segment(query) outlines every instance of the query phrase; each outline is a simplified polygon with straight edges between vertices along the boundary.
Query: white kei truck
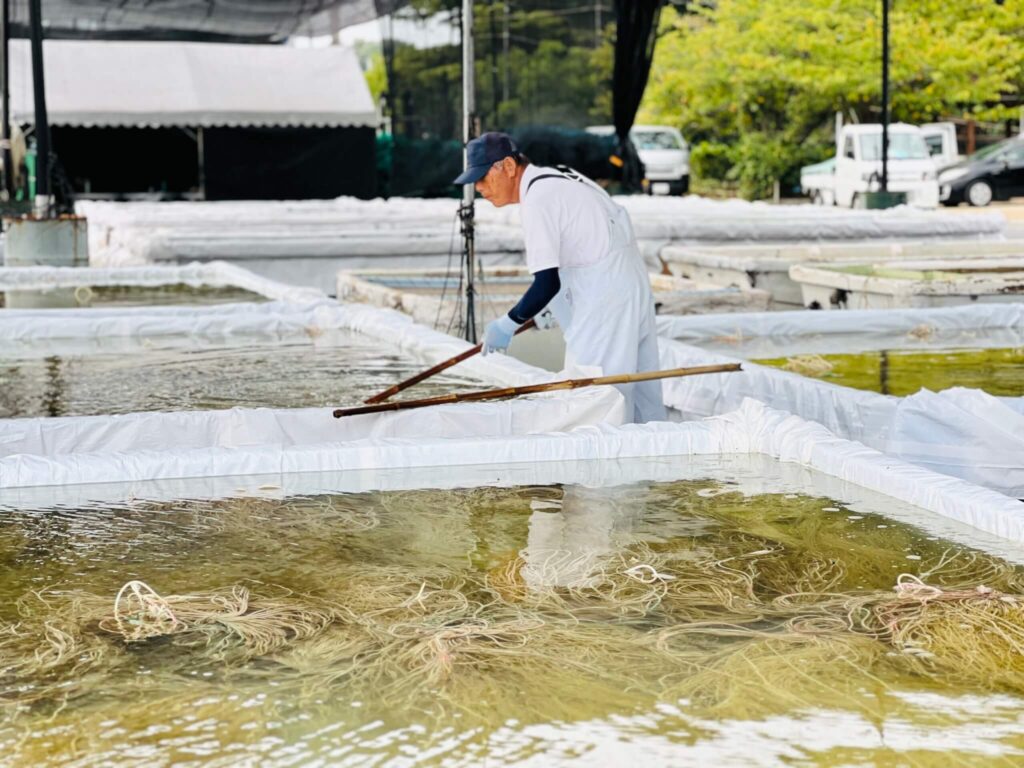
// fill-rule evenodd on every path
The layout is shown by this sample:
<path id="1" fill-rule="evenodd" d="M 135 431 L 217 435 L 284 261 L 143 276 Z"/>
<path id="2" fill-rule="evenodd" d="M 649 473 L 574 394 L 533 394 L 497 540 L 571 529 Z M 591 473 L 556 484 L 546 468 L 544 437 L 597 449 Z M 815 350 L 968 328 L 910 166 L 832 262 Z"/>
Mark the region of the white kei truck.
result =
<path id="1" fill-rule="evenodd" d="M 841 128 L 838 135 L 836 156 L 821 163 L 803 167 L 801 171 L 801 188 L 814 204 L 860 207 L 864 193 L 881 190 L 881 166 L 882 124 L 848 124 Z M 906 193 L 908 205 L 923 208 L 937 208 L 939 203 L 939 189 L 937 175 L 939 167 L 956 161 L 955 131 L 951 134 L 942 123 L 930 125 L 929 130 L 904 123 L 889 124 L 888 191 Z M 934 155 L 931 148 L 938 148 Z"/>

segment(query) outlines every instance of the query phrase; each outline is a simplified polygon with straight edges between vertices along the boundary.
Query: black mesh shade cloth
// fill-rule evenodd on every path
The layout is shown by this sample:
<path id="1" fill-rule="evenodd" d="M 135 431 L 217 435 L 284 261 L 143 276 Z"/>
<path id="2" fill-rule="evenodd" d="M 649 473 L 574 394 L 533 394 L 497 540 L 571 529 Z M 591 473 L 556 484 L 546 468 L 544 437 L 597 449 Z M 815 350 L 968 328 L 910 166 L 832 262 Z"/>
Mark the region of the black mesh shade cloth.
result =
<path id="1" fill-rule="evenodd" d="M 615 0 L 617 19 L 613 77 L 613 120 L 619 143 L 618 155 L 623 161 L 621 182 L 629 189 L 640 189 L 644 170 L 629 135 L 646 86 L 654 53 L 659 17 L 663 0 Z"/>
<path id="2" fill-rule="evenodd" d="M 294 34 L 326 35 L 337 29 L 372 20 L 407 5 L 407 0 L 41 0 L 45 36 L 49 38 L 83 38 L 278 42 Z M 28 36 L 28 0 L 10 0 L 11 32 L 13 36 Z"/>

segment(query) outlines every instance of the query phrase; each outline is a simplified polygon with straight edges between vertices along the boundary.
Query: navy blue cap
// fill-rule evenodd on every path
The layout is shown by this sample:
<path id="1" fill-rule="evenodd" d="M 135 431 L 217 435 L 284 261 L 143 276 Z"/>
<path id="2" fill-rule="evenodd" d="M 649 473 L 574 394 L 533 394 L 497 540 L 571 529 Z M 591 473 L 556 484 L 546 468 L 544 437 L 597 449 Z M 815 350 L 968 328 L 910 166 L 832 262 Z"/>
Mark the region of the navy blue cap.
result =
<path id="1" fill-rule="evenodd" d="M 507 157 L 518 154 L 518 150 L 515 144 L 507 134 L 496 132 L 487 132 L 467 143 L 467 169 L 452 182 L 457 185 L 475 183 L 484 177 L 493 164 Z"/>

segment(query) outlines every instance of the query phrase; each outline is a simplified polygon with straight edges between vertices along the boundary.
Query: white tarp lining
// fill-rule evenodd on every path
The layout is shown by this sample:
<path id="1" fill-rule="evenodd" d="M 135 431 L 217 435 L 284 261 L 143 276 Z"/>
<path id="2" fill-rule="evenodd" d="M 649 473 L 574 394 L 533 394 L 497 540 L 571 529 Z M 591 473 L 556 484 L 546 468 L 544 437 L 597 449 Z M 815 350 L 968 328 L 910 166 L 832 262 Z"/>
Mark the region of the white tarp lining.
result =
<path id="1" fill-rule="evenodd" d="M 48 113 L 51 125 L 82 127 L 236 127 L 241 126 L 376 127 L 380 120 L 354 50 L 344 47 L 297 48 L 293 46 L 171 42 L 45 40 L 44 55 Z M 12 121 L 24 124 L 35 123 L 29 41 L 11 40 L 10 51 Z"/>
<path id="2" fill-rule="evenodd" d="M 401 199 L 363 201 L 343 198 L 327 201 L 287 201 L 127 203 L 80 201 L 75 209 L 90 220 L 90 257 L 94 265 L 104 266 L 160 260 L 201 258 L 400 257 L 407 255 L 446 255 L 452 251 L 457 201 Z M 712 201 L 696 197 L 662 198 L 626 196 L 615 199 L 629 210 L 646 259 L 652 268 L 659 266 L 658 251 L 673 242 L 701 242 L 868 238 L 1000 236 L 1006 226 L 1001 213 L 943 214 L 900 209 L 891 211 L 827 211 L 815 206 L 776 206 L 738 201 Z M 490 204 L 477 206 L 477 247 L 479 251 L 521 253 L 523 249 L 517 205 L 495 210 Z"/>
<path id="3" fill-rule="evenodd" d="M 835 436 L 822 427 L 747 400 L 738 410 L 724 416 L 686 424 L 657 423 L 619 427 L 603 425 L 580 427 L 567 433 L 511 434 L 498 437 L 465 435 L 444 439 L 424 436 L 400 439 L 369 435 L 361 439 L 320 442 L 326 434 L 319 429 L 312 435 L 300 429 L 289 441 L 276 444 L 252 441 L 249 435 L 236 435 L 234 444 L 209 447 L 173 448 L 175 441 L 190 434 L 166 435 L 149 450 L 122 451 L 98 438 L 89 452 L 66 453 L 50 448 L 35 454 L 23 453 L 0 459 L 0 488 L 21 488 L 39 485 L 136 482 L 184 477 L 205 478 L 221 475 L 283 476 L 294 473 L 333 472 L 362 473 L 364 488 L 376 487 L 376 472 L 383 478 L 397 466 L 410 470 L 437 468 L 431 487 L 446 486 L 444 475 L 461 467 L 493 466 L 490 474 L 475 469 L 477 484 L 501 484 L 503 466 L 577 463 L 595 459 L 666 458 L 704 455 L 761 454 L 810 468 L 1014 542 L 1024 542 L 1024 504 L 982 488 L 912 466 Z M 439 423 L 461 406 L 433 408 Z M 10 504 L 11 493 L 3 492 L 0 502 Z M 269 421 L 280 412 L 265 412 Z M 311 411 L 304 418 L 317 418 Z"/>
<path id="4" fill-rule="evenodd" d="M 924 349 L 957 346 L 1009 347 L 1024 346 L 1024 303 L 975 304 L 952 307 L 857 310 L 812 313 L 805 311 L 738 313 L 729 315 L 677 316 L 660 315 L 656 318 L 659 336 L 747 358 L 769 358 L 814 353 L 850 353 L 886 349 Z"/>
<path id="5" fill-rule="evenodd" d="M 176 445 L 193 452 L 228 450 L 239 445 L 287 445 L 318 440 L 325 442 L 381 437 L 506 435 L 551 430 L 566 430 L 579 425 L 602 422 L 617 424 L 623 421 L 623 400 L 615 388 L 605 388 L 522 401 L 474 404 L 456 410 L 410 411 L 334 420 L 329 409 L 233 409 L 226 411 L 132 414 L 112 416 L 0 420 L 0 456 L 30 458 L 52 452 L 74 455 L 96 451 L 144 452 L 156 446 Z M 11 350 L 15 344 L 34 353 L 86 348 L 98 341 L 161 339 L 223 340 L 246 334 L 243 343 L 252 343 L 251 335 L 301 334 L 312 341 L 328 330 L 352 331 L 375 338 L 420 357 L 426 366 L 458 355 L 470 347 L 468 343 L 417 324 L 399 312 L 363 305 L 341 304 L 323 298 L 303 304 L 279 302 L 192 307 L 182 306 L 80 309 L 6 310 L 0 313 L 0 340 Z M 277 285 L 235 266 L 213 264 L 185 268 L 161 267 L 104 270 L 46 268 L 14 270 L 9 279 L 21 285 L 60 284 L 67 280 L 81 280 L 88 271 L 102 283 L 154 285 L 166 280 L 222 281 L 230 285 L 243 285 L 295 299 L 322 296 L 313 290 Z M 460 364 L 460 371 L 498 386 L 533 384 L 551 380 L 553 375 L 504 355 L 475 356 Z M 191 454 L 168 466 L 188 464 Z"/>
<path id="6" fill-rule="evenodd" d="M 685 418 L 696 418 L 731 412 L 749 397 L 820 424 L 842 438 L 857 441 L 899 459 L 984 486 L 1016 498 L 1024 497 L 1024 398 L 998 398 L 974 389 L 953 388 L 937 394 L 924 389 L 912 396 L 898 398 L 844 387 L 744 361 L 742 372 L 665 380 L 663 389 L 666 405 L 679 410 Z M 662 338 L 659 342 L 662 368 L 669 368 L 732 362 L 738 359 Z"/>
<path id="7" fill-rule="evenodd" d="M 223 262 L 209 262 L 180 265 L 99 268 L 95 267 L 48 267 L 44 266 L 0 267 L 0 291 L 19 290 L 42 291 L 64 288 L 129 286 L 152 287 L 182 285 L 193 287 L 232 287 L 244 289 L 270 299 L 303 303 L 327 298 L 325 294 L 312 288 L 284 284 L 261 276 L 243 268 Z"/>

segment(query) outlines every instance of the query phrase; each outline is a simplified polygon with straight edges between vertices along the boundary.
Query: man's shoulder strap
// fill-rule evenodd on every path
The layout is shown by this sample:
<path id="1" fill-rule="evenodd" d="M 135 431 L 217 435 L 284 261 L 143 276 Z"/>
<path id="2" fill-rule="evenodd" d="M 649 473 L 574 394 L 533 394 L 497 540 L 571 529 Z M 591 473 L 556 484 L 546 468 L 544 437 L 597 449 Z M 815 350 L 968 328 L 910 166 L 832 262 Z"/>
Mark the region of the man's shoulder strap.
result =
<path id="1" fill-rule="evenodd" d="M 558 165 L 553 167 L 560 173 L 550 173 L 540 175 L 530 180 L 527 187 L 527 195 L 534 184 L 539 181 L 545 179 L 559 179 L 569 181 L 574 181 L 584 183 L 584 177 L 577 171 L 565 165 Z"/>

